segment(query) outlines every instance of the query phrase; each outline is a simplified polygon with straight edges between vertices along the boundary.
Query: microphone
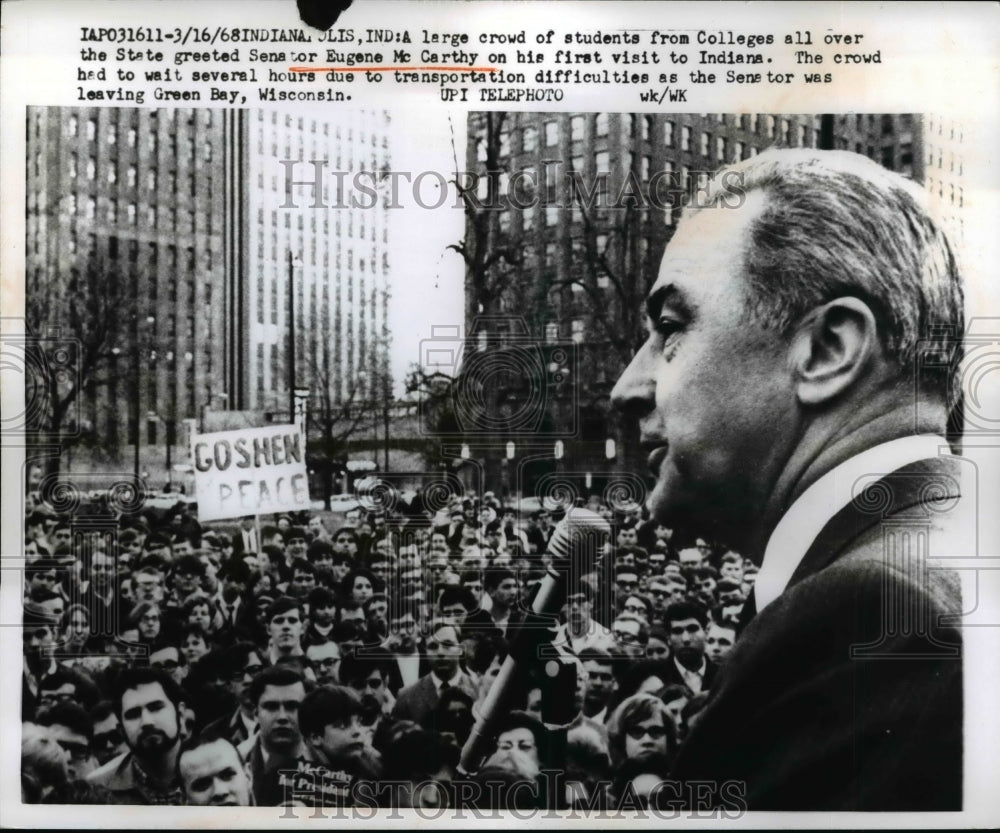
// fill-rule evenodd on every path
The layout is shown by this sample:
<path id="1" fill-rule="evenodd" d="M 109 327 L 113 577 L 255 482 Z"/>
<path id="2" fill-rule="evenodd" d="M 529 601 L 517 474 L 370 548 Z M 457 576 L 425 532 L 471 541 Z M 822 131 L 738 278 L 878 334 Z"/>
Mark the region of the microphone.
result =
<path id="1" fill-rule="evenodd" d="M 581 577 L 596 568 L 610 533 L 610 525 L 601 515 L 582 508 L 575 507 L 567 510 L 565 517 L 555 528 L 547 550 L 552 560 L 546 574 L 538 586 L 527 615 L 510 640 L 509 652 L 483 704 L 474 726 L 462 750 L 458 770 L 465 775 L 474 774 L 480 766 L 499 720 L 510 712 L 510 703 L 521 688 L 531 660 L 537 658 L 537 647 L 551 638 L 551 630 L 563 606 L 568 588 L 578 586 Z"/>

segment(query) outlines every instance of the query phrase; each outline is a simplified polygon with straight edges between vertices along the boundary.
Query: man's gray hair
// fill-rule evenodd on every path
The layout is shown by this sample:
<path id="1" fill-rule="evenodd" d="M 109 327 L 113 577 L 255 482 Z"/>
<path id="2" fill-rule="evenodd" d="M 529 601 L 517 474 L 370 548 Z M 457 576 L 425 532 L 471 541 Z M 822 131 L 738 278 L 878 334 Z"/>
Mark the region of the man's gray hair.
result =
<path id="1" fill-rule="evenodd" d="M 758 323 L 788 333 L 808 311 L 837 297 L 854 296 L 867 303 L 876 317 L 881 343 L 889 359 L 897 363 L 907 379 L 920 379 L 923 391 L 937 393 L 953 406 L 960 393 L 957 381 L 960 353 L 951 357 L 949 374 L 940 371 L 942 349 L 960 344 L 964 329 L 964 292 L 958 265 L 945 235 L 927 210 L 927 194 L 921 187 L 865 157 L 850 152 L 803 149 L 770 150 L 719 171 L 708 188 L 708 200 L 698 203 L 702 206 L 732 207 L 742 193 L 763 190 L 768 200 L 751 227 L 747 253 L 747 310 Z M 936 363 L 934 373 L 921 373 L 927 364 Z"/>

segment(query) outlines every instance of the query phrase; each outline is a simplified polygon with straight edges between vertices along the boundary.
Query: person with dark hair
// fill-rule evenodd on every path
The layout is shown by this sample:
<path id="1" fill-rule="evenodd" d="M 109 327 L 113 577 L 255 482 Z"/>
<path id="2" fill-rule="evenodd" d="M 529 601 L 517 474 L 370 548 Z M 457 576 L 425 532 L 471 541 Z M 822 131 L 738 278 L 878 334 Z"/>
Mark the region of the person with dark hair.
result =
<path id="1" fill-rule="evenodd" d="M 341 648 L 336 641 L 330 639 L 322 642 L 313 642 L 306 647 L 306 656 L 312 664 L 318 685 L 340 684 L 340 667 L 342 660 Z"/>
<path id="2" fill-rule="evenodd" d="M 315 644 L 320 644 L 332 639 L 339 610 L 336 594 L 329 587 L 319 586 L 311 590 L 306 599 L 309 613 L 309 624 L 305 631 L 302 641 L 304 647 Z"/>
<path id="3" fill-rule="evenodd" d="M 711 689 L 718 672 L 718 666 L 706 658 L 706 627 L 708 620 L 707 610 L 696 602 L 683 601 L 670 604 L 664 614 L 664 626 L 667 632 L 671 658 L 667 668 L 668 678 L 663 680 L 664 684 L 678 683 L 687 686 L 692 695 Z"/>
<path id="4" fill-rule="evenodd" d="M 402 727 L 388 742 L 385 749 L 383 781 L 392 785 L 394 793 L 387 806 L 439 810 L 449 807 L 451 803 L 451 790 L 459 755 L 458 749 L 441 737 L 439 733 L 412 726 Z"/>
<path id="5" fill-rule="evenodd" d="M 387 664 L 387 681 L 390 692 L 396 697 L 403 688 L 413 685 L 431 670 L 420 637 L 420 610 L 416 604 L 410 603 L 404 605 L 390 623 L 390 634 L 383 644 L 383 649 L 391 656 Z"/>
<path id="6" fill-rule="evenodd" d="M 333 545 L 327 539 L 318 539 L 312 541 L 307 548 L 306 557 L 316 568 L 317 574 L 322 582 L 334 583 L 332 574 L 334 554 Z"/>
<path id="7" fill-rule="evenodd" d="M 70 780 L 86 778 L 98 766 L 91 747 L 93 735 L 93 721 L 83 707 L 73 702 L 57 702 L 51 706 L 40 709 L 35 722 L 39 725 L 49 728 L 51 735 L 67 754 L 68 775 Z"/>
<path id="8" fill-rule="evenodd" d="M 159 638 L 148 646 L 149 653 L 147 659 L 149 667 L 165 671 L 179 685 L 184 681 L 188 668 L 180 651 L 175 643 L 162 638 Z"/>
<path id="9" fill-rule="evenodd" d="M 317 571 L 315 566 L 304 557 L 297 557 L 292 562 L 290 569 L 290 578 L 288 582 L 286 591 L 290 596 L 303 600 L 308 597 L 309 593 L 317 587 Z"/>
<path id="10" fill-rule="evenodd" d="M 433 628 L 425 646 L 431 669 L 429 673 L 420 678 L 416 683 L 401 690 L 392 713 L 394 719 L 412 720 L 422 725 L 429 718 L 440 697 L 441 692 L 451 687 L 458 687 L 474 698 L 478 695 L 476 683 L 459 667 L 462 654 L 461 634 L 457 626 L 446 623 L 438 623 Z"/>
<path id="11" fill-rule="evenodd" d="M 89 715 L 93 730 L 91 746 L 98 765 L 103 765 L 115 757 L 127 752 L 127 746 L 118 716 L 110 700 L 101 700 L 90 710 Z"/>
<path id="12" fill-rule="evenodd" d="M 516 576 L 511 570 L 501 567 L 489 567 L 484 573 L 484 591 L 490 597 L 491 603 L 489 612 L 492 619 L 493 626 L 499 630 L 502 635 L 506 636 L 510 627 L 516 627 L 523 619 L 523 612 L 517 608 L 518 596 L 518 585 Z"/>
<path id="13" fill-rule="evenodd" d="M 238 642 L 224 649 L 219 656 L 219 663 L 229 691 L 236 702 L 236 708 L 206 725 L 203 731 L 221 733 L 238 745 L 244 742 L 258 731 L 256 707 L 250 694 L 250 688 L 254 680 L 266 667 L 262 659 L 260 651 L 252 642 Z"/>
<path id="14" fill-rule="evenodd" d="M 199 659 L 208 653 L 210 649 L 209 638 L 200 624 L 190 624 L 182 626 L 177 637 L 177 644 L 185 664 L 190 667 Z"/>
<path id="15" fill-rule="evenodd" d="M 375 592 L 381 592 L 381 584 L 370 571 L 365 568 L 355 568 L 344 578 L 340 585 L 342 598 L 353 602 L 362 606 Z"/>
<path id="16" fill-rule="evenodd" d="M 52 655 L 58 635 L 58 620 L 44 608 L 34 602 L 28 601 L 24 603 L 22 638 L 23 642 L 22 709 L 22 720 L 31 720 L 39 703 L 42 680 L 58 671 L 58 666 Z"/>
<path id="17" fill-rule="evenodd" d="M 181 740 L 182 690 L 166 673 L 157 669 L 135 667 L 123 669 L 114 681 L 111 700 L 120 719 L 129 751 L 113 759 L 91 773 L 88 780 L 113 792 L 124 802 L 139 804 L 182 804 L 184 799 L 176 774 L 177 757 Z"/>
<path id="18" fill-rule="evenodd" d="M 534 778 L 540 773 L 543 763 L 541 756 L 548 739 L 544 725 L 538 719 L 523 711 L 516 710 L 503 717 L 496 728 L 496 745 L 494 751 L 483 766 L 500 766 Z"/>
<path id="19" fill-rule="evenodd" d="M 343 806 L 351 803 L 351 784 L 359 779 L 376 780 L 382 769 L 380 754 L 370 745 L 372 725 L 378 716 L 364 707 L 360 696 L 353 689 L 342 686 L 323 686 L 315 689 L 304 699 L 300 712 L 300 723 L 302 734 L 312 749 L 315 760 L 325 766 L 321 778 L 317 778 L 317 789 L 322 789 L 322 800 L 317 802 L 320 806 Z"/>
<path id="20" fill-rule="evenodd" d="M 310 746 L 304 742 L 299 723 L 300 708 L 306 696 L 305 681 L 299 672 L 291 668 L 278 665 L 264 670 L 253 679 L 249 691 L 249 697 L 256 710 L 259 732 L 240 745 L 239 750 L 246 761 L 255 803 L 259 806 L 277 806 L 287 800 L 288 772 L 297 770 L 301 762 L 315 762 L 315 756 Z"/>
<path id="21" fill-rule="evenodd" d="M 268 660 L 271 665 L 275 665 L 281 656 L 303 656 L 302 636 L 305 625 L 303 618 L 302 601 L 288 596 L 279 597 L 269 608 L 266 618 L 268 638 Z"/>
<path id="22" fill-rule="evenodd" d="M 615 407 L 637 420 L 641 443 L 657 481 L 647 501 L 656 521 L 685 524 L 762 564 L 726 672 L 677 758 L 674 776 L 693 781 L 743 781 L 750 810 L 960 810 L 963 802 L 963 682 L 961 581 L 953 570 L 912 570 L 901 548 L 887 548 L 887 535 L 904 523 L 922 523 L 921 553 L 930 561 L 975 549 L 976 524 L 968 521 L 976 496 L 961 491 L 969 463 L 956 454 L 961 430 L 962 336 L 965 332 L 963 276 L 927 193 L 915 183 L 858 154 L 800 148 L 768 151 L 717 172 L 704 196 L 689 208 L 672 237 L 645 304 L 650 334 L 610 394 Z M 731 182 L 740 182 L 738 208 L 732 202 Z"/>
<path id="23" fill-rule="evenodd" d="M 618 652 L 634 660 L 645 658 L 649 635 L 649 627 L 646 621 L 630 614 L 621 613 L 614 621 L 611 626 L 611 632 L 615 640 L 617 653 Z"/>
<path id="24" fill-rule="evenodd" d="M 608 708 L 615 696 L 618 684 L 614 673 L 615 661 L 609 652 L 596 648 L 589 648 L 577 655 L 587 674 L 587 687 L 584 695 L 583 714 L 601 724 L 605 724 L 608 714 Z"/>
<path id="25" fill-rule="evenodd" d="M 460 688 L 449 688 L 441 694 L 440 698 L 432 713 L 429 723 L 446 741 L 454 744 L 460 750 L 470 734 L 475 721 L 473 710 L 474 702 L 473 698 Z"/>

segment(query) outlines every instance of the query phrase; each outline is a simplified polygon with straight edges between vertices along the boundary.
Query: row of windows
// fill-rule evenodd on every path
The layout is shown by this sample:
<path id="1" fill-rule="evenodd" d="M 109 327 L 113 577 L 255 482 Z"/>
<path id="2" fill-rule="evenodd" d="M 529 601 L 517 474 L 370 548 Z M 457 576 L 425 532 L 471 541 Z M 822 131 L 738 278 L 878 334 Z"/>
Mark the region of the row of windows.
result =
<path id="1" fill-rule="evenodd" d="M 294 126 L 300 132 L 306 130 L 305 117 L 298 117 L 296 122 L 291 114 L 285 114 L 283 122 L 285 128 L 290 129 Z M 317 128 L 321 126 L 324 137 L 330 135 L 330 124 L 326 122 L 319 122 L 309 119 L 308 128 L 310 133 L 318 133 Z M 279 123 L 277 111 L 271 110 L 269 120 L 276 130 Z M 257 122 L 265 123 L 265 111 L 259 110 L 257 114 Z M 335 138 L 341 138 L 341 127 L 338 123 L 335 127 Z M 353 141 L 353 127 L 348 127 L 347 132 L 348 141 Z M 371 144 L 376 144 L 377 138 L 376 134 L 371 134 Z M 387 138 L 382 136 L 382 146 L 387 148 Z"/>
<path id="2" fill-rule="evenodd" d="M 789 118 L 770 115 L 744 114 L 739 117 L 739 126 L 746 131 L 759 134 L 769 139 L 779 139 L 786 145 L 806 146 L 809 140 L 809 126 Z M 678 134 L 676 121 L 666 119 L 663 123 L 665 147 L 675 147 L 679 134 L 682 150 L 693 152 L 692 138 L 695 131 L 691 125 L 682 125 Z M 650 141 L 655 127 L 655 116 L 631 116 L 623 118 L 627 127 L 623 132 L 627 139 L 635 139 L 637 123 L 642 141 Z M 521 131 L 522 152 L 532 152 L 538 149 L 539 132 L 537 127 L 528 124 Z M 543 123 L 544 147 L 558 146 L 560 133 L 559 121 L 547 121 Z M 584 141 L 587 116 L 575 115 L 570 118 L 570 141 Z M 595 136 L 599 138 L 609 136 L 609 116 L 605 113 L 599 113 L 594 117 Z M 510 131 L 501 131 L 499 152 L 502 157 L 510 156 Z M 710 156 L 712 141 L 710 132 L 702 132 L 700 142 L 700 151 L 702 156 Z M 480 142 L 479 161 L 485 161 L 485 148 Z M 725 122 L 724 114 L 716 114 L 715 121 L 721 124 Z M 720 154 L 716 149 L 716 156 L 720 161 L 725 159 L 725 154 Z"/>
<path id="3" fill-rule="evenodd" d="M 155 153 L 158 148 L 158 134 L 154 129 L 145 134 L 146 146 L 150 152 Z M 136 127 L 129 127 L 125 135 L 125 145 L 130 148 L 136 148 L 138 141 L 138 133 Z M 205 162 L 211 162 L 213 157 L 213 142 L 205 140 L 201 145 L 201 159 Z M 90 119 L 86 122 L 85 137 L 87 141 L 95 141 L 97 133 L 97 120 Z M 196 142 L 193 136 L 189 135 L 184 137 L 184 145 L 186 153 L 189 158 L 194 158 L 196 154 Z M 76 116 L 71 116 L 68 122 L 67 131 L 69 137 L 75 139 L 78 135 L 78 122 Z M 168 135 L 169 147 L 172 155 L 176 155 L 178 150 L 178 135 L 172 131 Z M 113 128 L 106 132 L 105 137 L 107 144 L 113 146 L 117 145 L 117 130 Z"/>
<path id="4" fill-rule="evenodd" d="M 171 194 L 178 195 L 185 193 L 178 190 L 179 179 L 176 170 L 168 170 L 165 182 L 161 182 L 158 168 L 152 167 L 145 171 L 144 185 L 146 189 L 154 195 L 160 193 L 159 188 L 163 188 L 165 192 L 164 196 Z M 84 179 L 93 182 L 97 176 L 97 160 L 92 156 L 87 157 L 81 174 L 78 156 L 74 153 L 68 156 L 67 173 L 70 180 Z M 135 165 L 130 165 L 124 169 L 124 186 L 128 188 L 138 188 L 139 170 Z M 119 183 L 119 170 L 117 165 L 113 163 L 106 167 L 105 180 L 111 186 Z M 184 178 L 186 192 L 195 198 L 198 179 L 190 170 Z M 209 187 L 212 179 L 208 178 Z"/>

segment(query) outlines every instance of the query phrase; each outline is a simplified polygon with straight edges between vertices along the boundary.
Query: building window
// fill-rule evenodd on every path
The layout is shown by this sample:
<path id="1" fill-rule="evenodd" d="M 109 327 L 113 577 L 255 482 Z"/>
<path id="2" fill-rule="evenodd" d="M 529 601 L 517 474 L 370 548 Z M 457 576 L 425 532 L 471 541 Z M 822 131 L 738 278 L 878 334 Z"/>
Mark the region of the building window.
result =
<path id="1" fill-rule="evenodd" d="M 570 121 L 571 131 L 571 141 L 582 141 L 584 137 L 584 120 L 583 116 L 573 116 Z"/>
<path id="2" fill-rule="evenodd" d="M 71 154 L 69 157 L 69 172 L 68 174 L 70 179 L 76 179 L 78 174 L 77 167 L 77 158 L 76 154 Z"/>
<path id="3" fill-rule="evenodd" d="M 107 222 L 112 223 L 117 223 L 117 201 L 113 199 L 108 200 L 107 217 Z"/>
<path id="4" fill-rule="evenodd" d="M 691 151 L 691 143 L 692 129 L 688 126 L 684 126 L 682 129 L 681 150 L 689 152 Z"/>
<path id="5" fill-rule="evenodd" d="M 671 120 L 664 123 L 664 145 L 667 147 L 673 147 L 675 142 L 674 129 L 674 124 Z"/>
<path id="6" fill-rule="evenodd" d="M 545 144 L 550 147 L 558 144 L 558 123 L 554 121 L 550 121 L 545 123 L 544 127 L 545 131 Z"/>
<path id="7" fill-rule="evenodd" d="M 596 135 L 600 137 L 607 136 L 609 129 L 609 117 L 607 113 L 599 113 L 596 117 L 595 125 Z"/>
<path id="8" fill-rule="evenodd" d="M 87 140 L 92 141 L 96 138 L 96 133 L 97 125 L 95 119 L 89 119 L 87 123 L 87 132 L 86 136 Z"/>
<path id="9" fill-rule="evenodd" d="M 74 138 L 78 135 L 78 120 L 76 115 L 70 115 L 67 128 L 68 136 Z"/>
<path id="10" fill-rule="evenodd" d="M 766 137 L 773 139 L 775 136 L 775 130 L 776 120 L 773 115 L 768 115 L 765 122 L 766 128 Z"/>
<path id="11" fill-rule="evenodd" d="M 595 169 L 598 174 L 610 172 L 610 155 L 608 151 L 600 151 L 595 154 Z"/>
<path id="12" fill-rule="evenodd" d="M 571 338 L 574 343 L 582 343 L 584 339 L 584 323 L 582 319 L 573 319 L 571 323 Z"/>
<path id="13" fill-rule="evenodd" d="M 559 327 L 558 323 L 554 321 L 546 322 L 545 329 L 545 339 L 547 343 L 554 343 L 558 341 L 559 337 Z"/>
<path id="14" fill-rule="evenodd" d="M 86 175 L 88 180 L 94 180 L 96 175 L 96 162 L 93 157 L 89 157 L 87 162 L 86 171 Z"/>
<path id="15" fill-rule="evenodd" d="M 538 139 L 538 129 L 532 126 L 528 126 L 524 128 L 522 135 L 522 150 L 525 152 L 532 152 L 537 149 Z"/>
<path id="16" fill-rule="evenodd" d="M 546 227 L 553 227 L 557 225 L 558 217 L 558 206 L 546 206 L 545 211 L 545 223 Z"/>

